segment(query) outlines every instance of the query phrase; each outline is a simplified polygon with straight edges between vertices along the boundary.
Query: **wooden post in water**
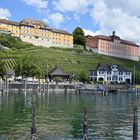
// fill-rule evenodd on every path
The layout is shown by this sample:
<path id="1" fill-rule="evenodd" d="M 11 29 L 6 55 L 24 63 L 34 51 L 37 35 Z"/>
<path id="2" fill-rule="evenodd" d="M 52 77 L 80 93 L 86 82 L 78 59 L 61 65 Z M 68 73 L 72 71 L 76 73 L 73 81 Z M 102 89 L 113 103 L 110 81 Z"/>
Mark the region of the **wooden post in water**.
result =
<path id="1" fill-rule="evenodd" d="M 36 140 L 36 131 L 35 118 L 35 106 L 33 106 L 32 111 L 32 121 L 31 134 L 31 140 Z"/>
<path id="2" fill-rule="evenodd" d="M 65 93 L 66 95 L 67 93 L 67 85 L 64 85 Z"/>
<path id="3" fill-rule="evenodd" d="M 39 77 L 39 93 L 41 93 L 41 81 Z"/>
<path id="4" fill-rule="evenodd" d="M 24 84 L 25 92 L 24 90 L 25 94 L 27 90 L 27 79 L 25 79 L 25 86 Z"/>
<path id="5" fill-rule="evenodd" d="M 47 92 L 49 92 L 49 80 L 47 78 Z"/>
<path id="6" fill-rule="evenodd" d="M 138 120 L 137 119 L 138 115 L 137 110 L 137 106 L 134 106 L 134 114 L 133 127 L 133 140 L 138 140 Z"/>
<path id="7" fill-rule="evenodd" d="M 45 87 L 46 89 L 45 82 L 44 80 L 43 84 L 44 82 L 43 87 L 43 91 L 45 94 Z"/>
<path id="8" fill-rule="evenodd" d="M 0 76 L 0 95 L 2 92 L 2 87 L 3 89 L 2 84 L 2 78 Z"/>
<path id="9" fill-rule="evenodd" d="M 6 91 L 8 94 L 9 90 L 9 80 L 7 78 L 7 91 Z"/>
<path id="10" fill-rule="evenodd" d="M 83 140 L 88 140 L 88 131 L 87 118 L 87 107 L 84 107 L 84 120 L 83 127 L 83 131 L 84 137 L 83 135 Z"/>

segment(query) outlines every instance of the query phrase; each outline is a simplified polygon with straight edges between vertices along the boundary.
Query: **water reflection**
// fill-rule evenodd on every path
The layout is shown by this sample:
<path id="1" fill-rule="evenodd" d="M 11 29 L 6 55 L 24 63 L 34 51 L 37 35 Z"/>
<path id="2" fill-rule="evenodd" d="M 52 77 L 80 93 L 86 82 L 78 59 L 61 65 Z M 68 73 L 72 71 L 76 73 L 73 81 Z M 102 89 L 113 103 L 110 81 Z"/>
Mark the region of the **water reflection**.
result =
<path id="1" fill-rule="evenodd" d="M 55 140 L 59 139 L 63 140 L 67 139 L 72 140 L 82 140 L 83 132 L 82 134 L 83 120 L 83 109 L 85 105 L 88 107 L 88 121 L 89 135 L 90 139 L 99 140 L 132 140 L 132 135 L 133 113 L 133 106 L 135 98 L 134 95 L 126 93 L 114 94 L 108 94 L 107 96 L 88 94 L 75 95 L 74 93 L 68 93 L 66 94 L 62 92 L 37 93 L 28 91 L 27 93 L 21 92 L 23 91 L 18 92 L 10 92 L 0 96 L 0 140 L 16 140 L 20 139 L 25 140 L 30 139 L 30 135 L 32 112 L 32 102 L 34 97 L 34 103 L 36 107 L 36 120 L 37 134 L 37 138 L 43 140 Z M 140 123 L 139 123 L 139 131 L 140 129 Z M 139 97 L 137 102 L 139 103 Z M 138 108 L 140 106 L 138 103 Z M 140 116 L 140 111 L 138 114 Z"/>

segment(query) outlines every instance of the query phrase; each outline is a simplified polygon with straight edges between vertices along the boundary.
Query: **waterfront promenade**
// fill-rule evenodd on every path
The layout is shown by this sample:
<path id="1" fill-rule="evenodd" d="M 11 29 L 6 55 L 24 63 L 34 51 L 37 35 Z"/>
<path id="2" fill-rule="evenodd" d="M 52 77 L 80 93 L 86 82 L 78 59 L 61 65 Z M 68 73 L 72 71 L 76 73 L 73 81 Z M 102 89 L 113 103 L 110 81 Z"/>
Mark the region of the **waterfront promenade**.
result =
<path id="1" fill-rule="evenodd" d="M 67 92 L 68 90 L 73 91 L 84 92 L 84 91 L 87 92 L 98 93 L 100 91 L 126 91 L 130 90 L 134 88 L 134 85 L 114 85 L 106 84 L 108 85 L 98 84 L 86 84 L 88 83 L 83 84 L 82 82 L 70 82 L 72 83 L 66 82 L 61 82 L 57 83 L 53 82 L 25 82 L 27 81 L 19 82 L 10 82 L 6 81 L 6 82 L 1 81 L 0 86 L 1 91 L 16 90 L 25 90 L 23 91 L 30 90 L 42 92 L 42 91 L 59 90 L 63 90 Z"/>

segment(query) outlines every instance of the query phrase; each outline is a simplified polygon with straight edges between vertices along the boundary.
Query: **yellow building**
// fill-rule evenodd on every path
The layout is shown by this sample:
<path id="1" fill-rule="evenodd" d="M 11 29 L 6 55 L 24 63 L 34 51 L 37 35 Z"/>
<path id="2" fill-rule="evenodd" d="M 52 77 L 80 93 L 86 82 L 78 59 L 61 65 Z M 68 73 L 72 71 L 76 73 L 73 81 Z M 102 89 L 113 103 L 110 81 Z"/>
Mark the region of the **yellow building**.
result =
<path id="1" fill-rule="evenodd" d="M 0 19 L 0 31 L 4 31 L 9 33 L 10 32 L 12 36 L 19 37 L 20 37 L 22 41 L 31 43 L 37 46 L 50 47 L 57 47 L 72 48 L 73 46 L 73 38 L 72 34 L 68 33 L 67 31 L 51 28 L 43 22 L 42 21 L 26 18 L 19 22 L 15 22 L 4 19 Z"/>

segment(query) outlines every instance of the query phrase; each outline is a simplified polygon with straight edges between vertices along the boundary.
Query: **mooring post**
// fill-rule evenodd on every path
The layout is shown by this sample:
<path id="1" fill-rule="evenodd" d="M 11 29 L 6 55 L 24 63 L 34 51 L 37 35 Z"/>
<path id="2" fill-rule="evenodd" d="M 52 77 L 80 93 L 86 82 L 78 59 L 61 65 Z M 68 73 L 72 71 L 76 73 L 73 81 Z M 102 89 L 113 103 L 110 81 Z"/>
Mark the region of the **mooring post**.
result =
<path id="1" fill-rule="evenodd" d="M 65 93 L 66 95 L 67 93 L 67 85 L 64 85 Z"/>
<path id="2" fill-rule="evenodd" d="M 27 90 L 27 79 L 25 79 L 25 86 L 24 84 L 25 92 L 24 90 L 25 94 Z"/>
<path id="3" fill-rule="evenodd" d="M 36 130 L 35 117 L 35 106 L 33 106 L 32 109 L 32 121 L 31 134 L 31 140 L 36 140 Z"/>
<path id="4" fill-rule="evenodd" d="M 8 86 L 8 81 L 6 76 L 5 86 L 5 90 L 6 94 L 7 92 L 8 88 L 7 90 Z"/>
<path id="5" fill-rule="evenodd" d="M 2 78 L 0 76 L 0 95 L 2 92 Z"/>
<path id="6" fill-rule="evenodd" d="M 41 80 L 39 78 L 39 93 L 41 93 Z"/>
<path id="7" fill-rule="evenodd" d="M 45 94 L 45 87 L 46 89 L 45 82 L 46 81 L 43 82 L 44 84 L 43 88 L 44 86 L 44 90 L 43 90 Z"/>
<path id="8" fill-rule="evenodd" d="M 49 80 L 47 78 L 47 90 L 49 93 Z"/>
<path id="9" fill-rule="evenodd" d="M 9 90 L 9 80 L 7 78 L 7 91 L 6 91 L 8 94 Z"/>
<path id="10" fill-rule="evenodd" d="M 83 140 L 88 140 L 88 131 L 87 118 L 87 107 L 84 107 L 84 118 L 83 129 L 84 137 L 83 135 Z"/>
<path id="11" fill-rule="evenodd" d="M 133 140 L 138 140 L 138 120 L 137 117 L 138 119 L 137 106 L 134 106 L 134 114 L 133 127 Z"/>

